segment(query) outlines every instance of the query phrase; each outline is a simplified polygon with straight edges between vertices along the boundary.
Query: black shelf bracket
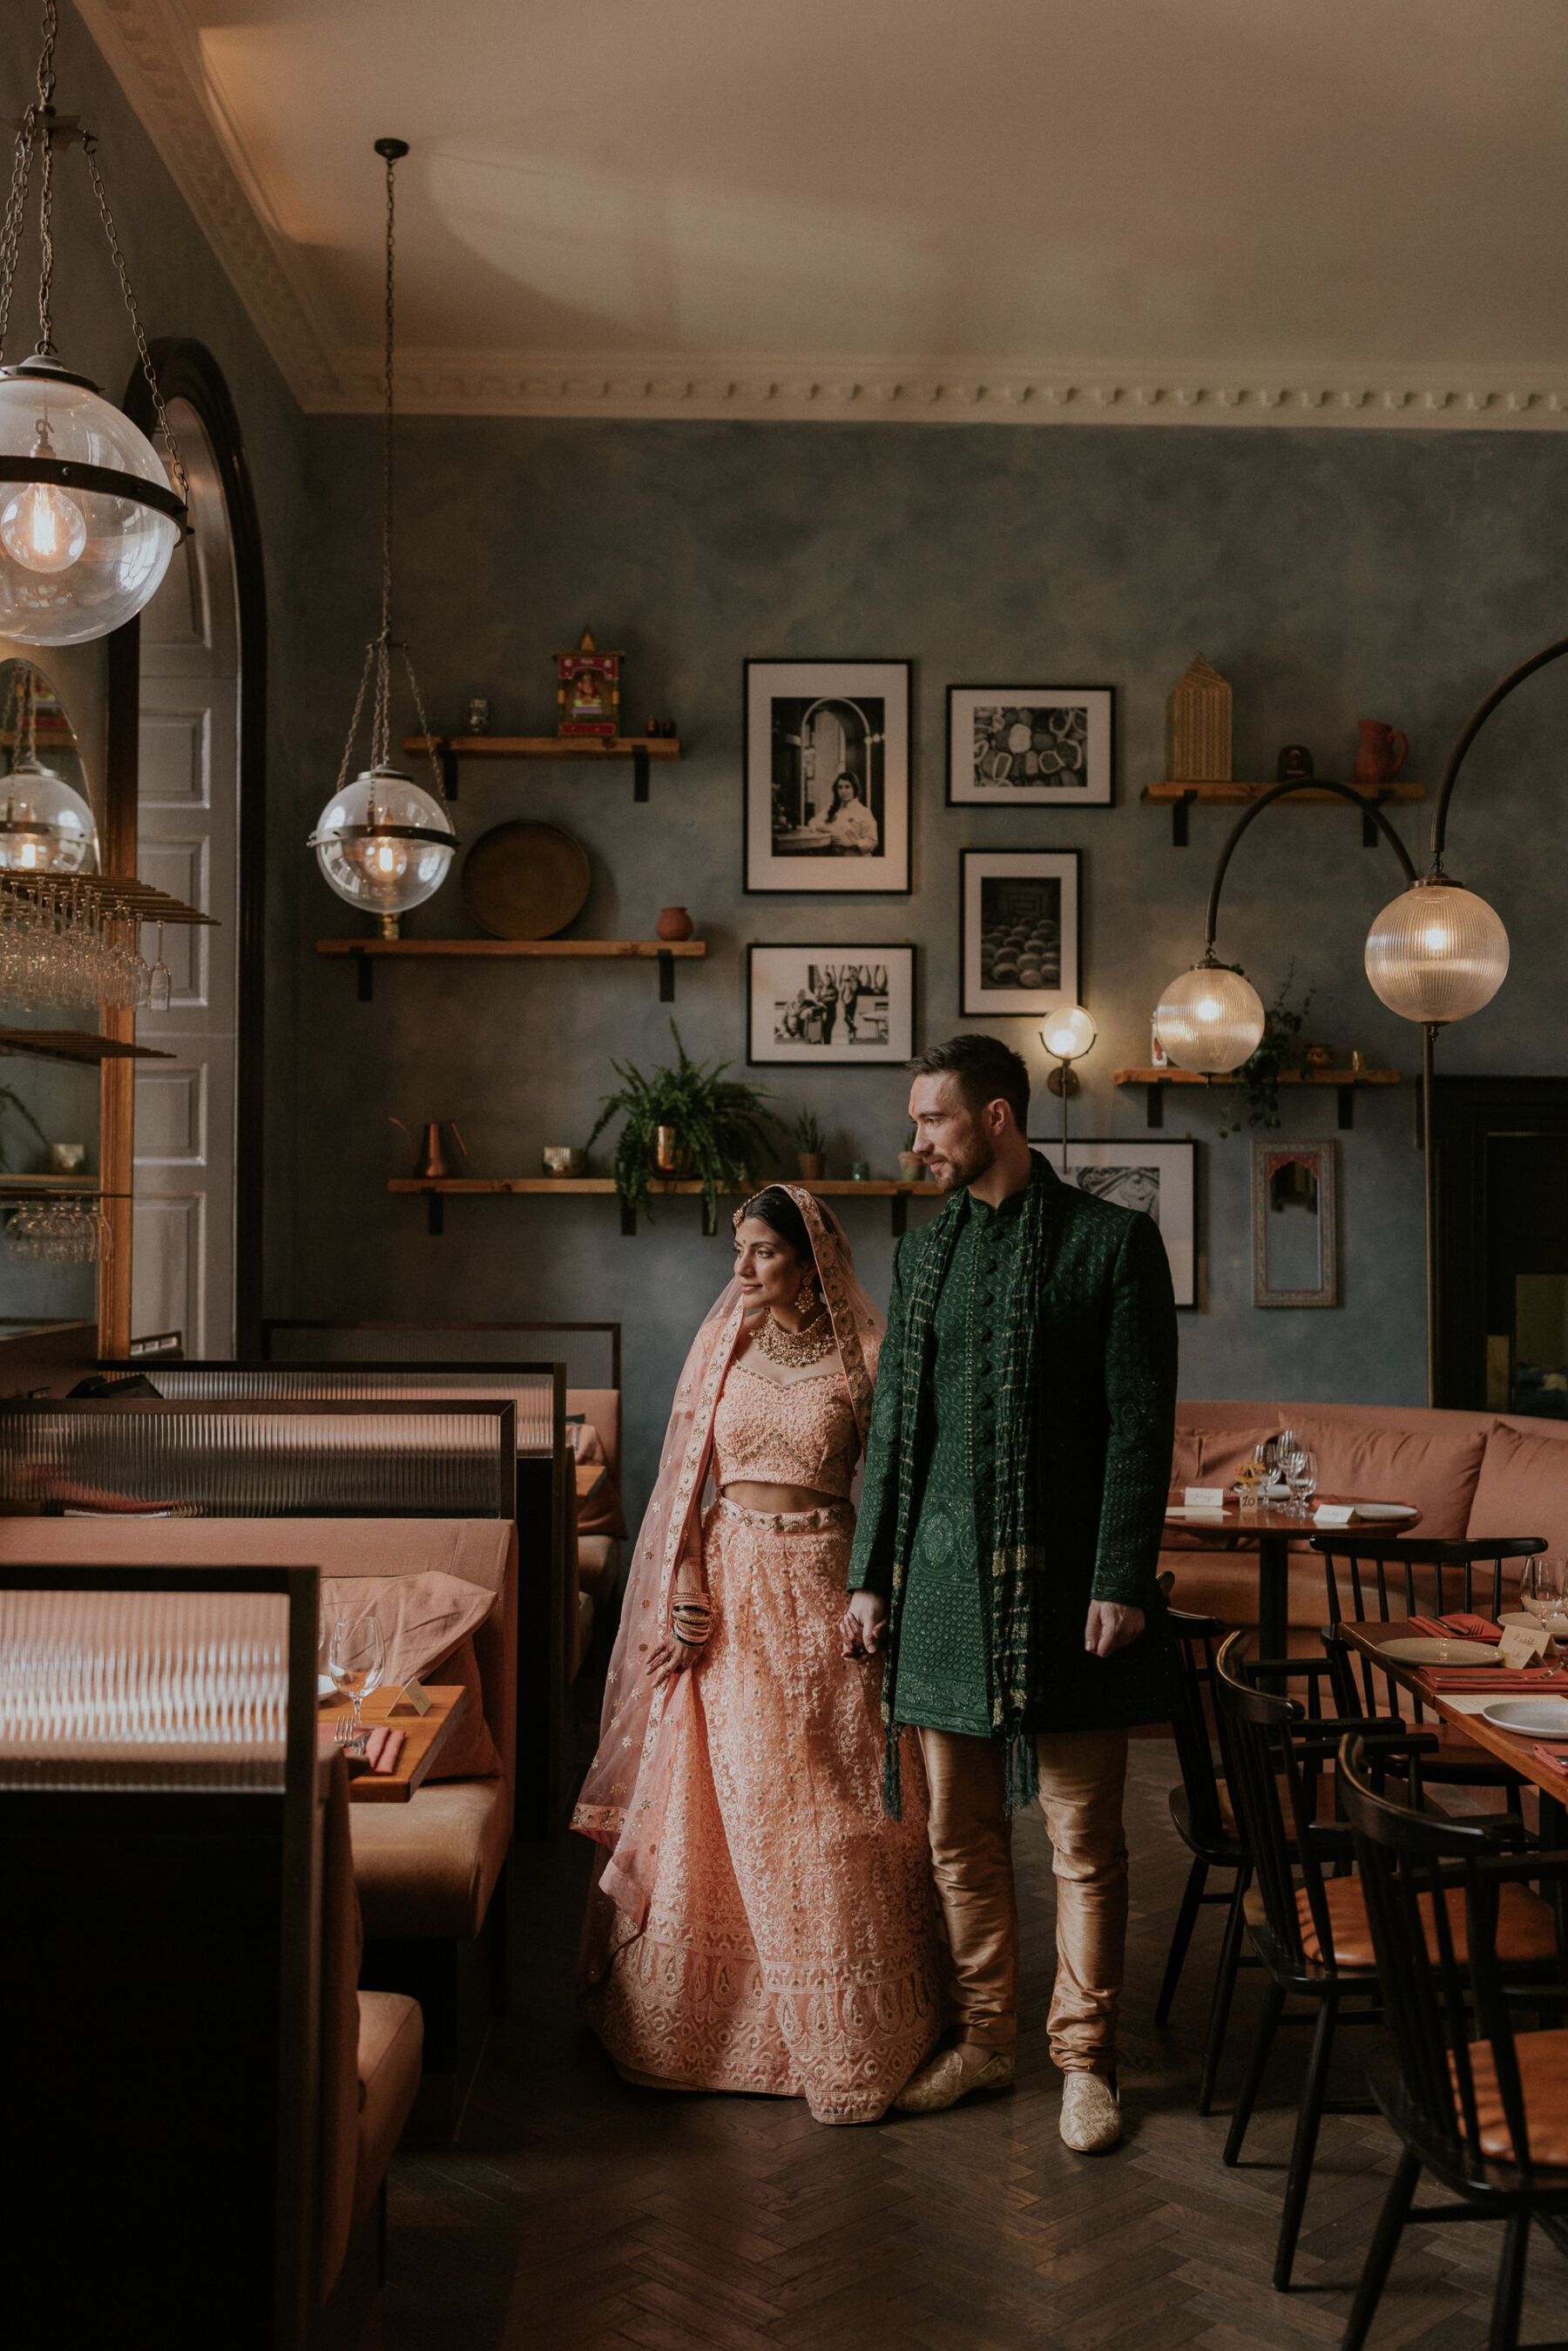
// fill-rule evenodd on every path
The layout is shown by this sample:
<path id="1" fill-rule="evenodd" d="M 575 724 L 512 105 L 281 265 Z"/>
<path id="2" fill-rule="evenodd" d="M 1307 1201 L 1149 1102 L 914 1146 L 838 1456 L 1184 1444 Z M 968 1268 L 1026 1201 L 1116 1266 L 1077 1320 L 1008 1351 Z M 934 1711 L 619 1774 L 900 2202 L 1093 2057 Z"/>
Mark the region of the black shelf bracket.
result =
<path id="1" fill-rule="evenodd" d="M 623 1237 L 635 1237 L 638 1229 L 638 1219 L 636 1207 L 623 1198 L 619 1201 L 620 1219 L 620 1232 Z"/>
<path id="2" fill-rule="evenodd" d="M 454 801 L 459 794 L 459 760 L 449 742 L 443 738 L 438 744 L 438 754 L 444 792 L 448 800 Z"/>
<path id="3" fill-rule="evenodd" d="M 908 1195 L 901 1191 L 893 1195 L 890 1202 L 892 1236 L 896 1238 L 902 1237 L 907 1230 L 908 1217 Z"/>
<path id="4" fill-rule="evenodd" d="M 444 1231 L 444 1196 L 432 1189 L 425 1194 L 427 1211 L 427 1233 L 430 1238 L 441 1238 Z"/>
<path id="5" fill-rule="evenodd" d="M 1146 1123 L 1150 1128 L 1162 1128 L 1164 1124 L 1164 1090 L 1159 1084 L 1146 1084 Z"/>
<path id="6" fill-rule="evenodd" d="M 1337 1088 L 1337 1125 L 1342 1130 L 1353 1129 L 1355 1119 L 1355 1088 L 1351 1085 L 1342 1085 Z"/>
<path id="7" fill-rule="evenodd" d="M 633 749 L 634 784 L 634 802 L 647 802 L 649 798 L 649 781 L 650 767 L 649 755 L 646 746 L 639 745 Z"/>
<path id="8" fill-rule="evenodd" d="M 374 963 L 362 946 L 357 946 L 353 951 L 357 968 L 357 997 L 359 1003 L 368 1003 L 373 1000 L 374 980 Z"/>
<path id="9" fill-rule="evenodd" d="M 1172 847 L 1183 849 L 1189 845 L 1189 812 L 1197 796 L 1195 792 L 1183 792 L 1180 799 L 1171 804 L 1172 824 Z"/>
<path id="10" fill-rule="evenodd" d="M 659 999 L 662 1004 L 675 1001 L 675 958 L 668 949 L 661 948 L 658 954 L 659 975 Z"/>

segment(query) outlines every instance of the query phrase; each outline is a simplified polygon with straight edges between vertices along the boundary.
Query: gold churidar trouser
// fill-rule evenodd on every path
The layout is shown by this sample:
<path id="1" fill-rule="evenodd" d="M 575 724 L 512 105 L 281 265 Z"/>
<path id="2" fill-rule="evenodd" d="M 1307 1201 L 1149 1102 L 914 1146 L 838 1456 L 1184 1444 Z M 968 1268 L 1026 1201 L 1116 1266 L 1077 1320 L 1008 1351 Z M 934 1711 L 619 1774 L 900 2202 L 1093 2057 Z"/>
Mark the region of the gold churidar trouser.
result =
<path id="1" fill-rule="evenodd" d="M 1041 1735 L 1037 1740 L 1041 1802 L 1052 1843 L 1057 1894 L 1056 1972 L 1049 2020 L 1052 2056 L 1061 2070 L 1108 2073 L 1116 2064 L 1116 2029 L 1123 1972 L 1127 1910 L 1127 1853 L 1121 1821 L 1128 1738 L 1124 1729 Z M 1017 2034 L 1018 1928 L 1002 1741 L 918 1728 L 929 1792 L 929 1833 L 933 1869 L 951 1952 L 948 2001 L 957 2036 L 995 2049 L 1012 2048 Z"/>

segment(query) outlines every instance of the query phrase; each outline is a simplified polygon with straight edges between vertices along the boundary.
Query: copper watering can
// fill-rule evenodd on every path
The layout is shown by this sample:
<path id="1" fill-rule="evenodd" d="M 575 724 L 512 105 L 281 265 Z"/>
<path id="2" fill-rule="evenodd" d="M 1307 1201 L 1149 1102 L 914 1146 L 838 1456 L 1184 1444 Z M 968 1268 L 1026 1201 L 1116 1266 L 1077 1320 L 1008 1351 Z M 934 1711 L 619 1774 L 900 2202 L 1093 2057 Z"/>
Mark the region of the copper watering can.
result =
<path id="1" fill-rule="evenodd" d="M 441 1179 L 452 1172 L 442 1148 L 441 1136 L 443 1123 L 448 1127 L 465 1161 L 469 1155 L 455 1122 L 427 1122 L 422 1126 L 422 1149 L 415 1141 L 413 1134 L 400 1119 L 391 1115 L 389 1121 L 402 1132 L 410 1150 L 411 1173 L 419 1178 Z"/>

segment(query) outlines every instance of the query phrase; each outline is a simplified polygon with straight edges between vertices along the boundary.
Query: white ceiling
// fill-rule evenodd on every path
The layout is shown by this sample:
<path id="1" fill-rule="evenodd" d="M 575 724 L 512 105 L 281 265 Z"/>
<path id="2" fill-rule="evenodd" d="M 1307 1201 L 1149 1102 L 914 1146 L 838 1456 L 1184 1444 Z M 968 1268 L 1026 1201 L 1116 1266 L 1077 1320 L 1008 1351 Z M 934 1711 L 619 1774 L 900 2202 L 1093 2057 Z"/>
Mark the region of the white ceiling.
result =
<path id="1" fill-rule="evenodd" d="M 1566 0 L 78 0 L 82 13 L 193 204 L 303 401 L 317 409 L 374 403 L 383 231 L 378 134 L 410 141 L 399 178 L 400 402 L 410 409 L 517 413 L 841 414 L 1554 425 L 1568 422 L 1568 244 L 1562 223 L 1568 29 Z"/>

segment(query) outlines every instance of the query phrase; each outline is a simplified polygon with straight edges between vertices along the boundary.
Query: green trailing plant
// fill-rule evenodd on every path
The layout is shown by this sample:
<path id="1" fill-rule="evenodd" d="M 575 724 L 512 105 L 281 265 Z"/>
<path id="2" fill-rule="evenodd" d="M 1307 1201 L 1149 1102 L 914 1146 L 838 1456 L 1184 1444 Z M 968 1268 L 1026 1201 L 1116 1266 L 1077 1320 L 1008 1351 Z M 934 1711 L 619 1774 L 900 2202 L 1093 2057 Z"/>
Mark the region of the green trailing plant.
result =
<path id="1" fill-rule="evenodd" d="M 815 1112 L 808 1108 L 801 1111 L 795 1121 L 793 1132 L 797 1153 L 807 1155 L 822 1155 L 825 1149 L 823 1132 Z"/>
<path id="2" fill-rule="evenodd" d="M 47 1140 L 30 1110 L 13 1089 L 0 1084 L 0 1122 L 5 1112 L 13 1112 L 26 1123 L 47 1152 L 48 1147 Z M 9 1172 L 9 1162 L 5 1155 L 3 1123 L 0 1123 L 0 1172 Z"/>
<path id="3" fill-rule="evenodd" d="M 1249 1128 L 1279 1129 L 1279 1085 L 1282 1074 L 1299 1073 L 1304 1065 L 1299 1039 L 1316 991 L 1309 987 L 1298 1008 L 1289 1002 L 1294 970 L 1293 961 L 1288 967 L 1273 1004 L 1266 1009 L 1264 1033 L 1251 1057 L 1235 1074 L 1234 1091 L 1228 1095 L 1219 1134 L 1221 1140 L 1241 1131 L 1244 1108 Z"/>
<path id="4" fill-rule="evenodd" d="M 775 1155 L 783 1124 L 764 1105 L 772 1097 L 761 1087 L 724 1078 L 731 1062 L 697 1063 L 687 1054 L 674 1021 L 670 1021 L 679 1059 L 675 1066 L 660 1065 L 647 1072 L 612 1061 L 621 1089 L 602 1098 L 599 1115 L 587 1140 L 588 1149 L 616 1116 L 624 1117 L 613 1160 L 616 1186 L 624 1211 L 632 1216 L 640 1209 L 652 1220 L 651 1185 L 659 1179 L 656 1160 L 659 1127 L 674 1129 L 685 1172 L 701 1178 L 704 1231 L 716 1232 L 719 1190 L 727 1186 L 759 1188 L 763 1165 Z"/>

